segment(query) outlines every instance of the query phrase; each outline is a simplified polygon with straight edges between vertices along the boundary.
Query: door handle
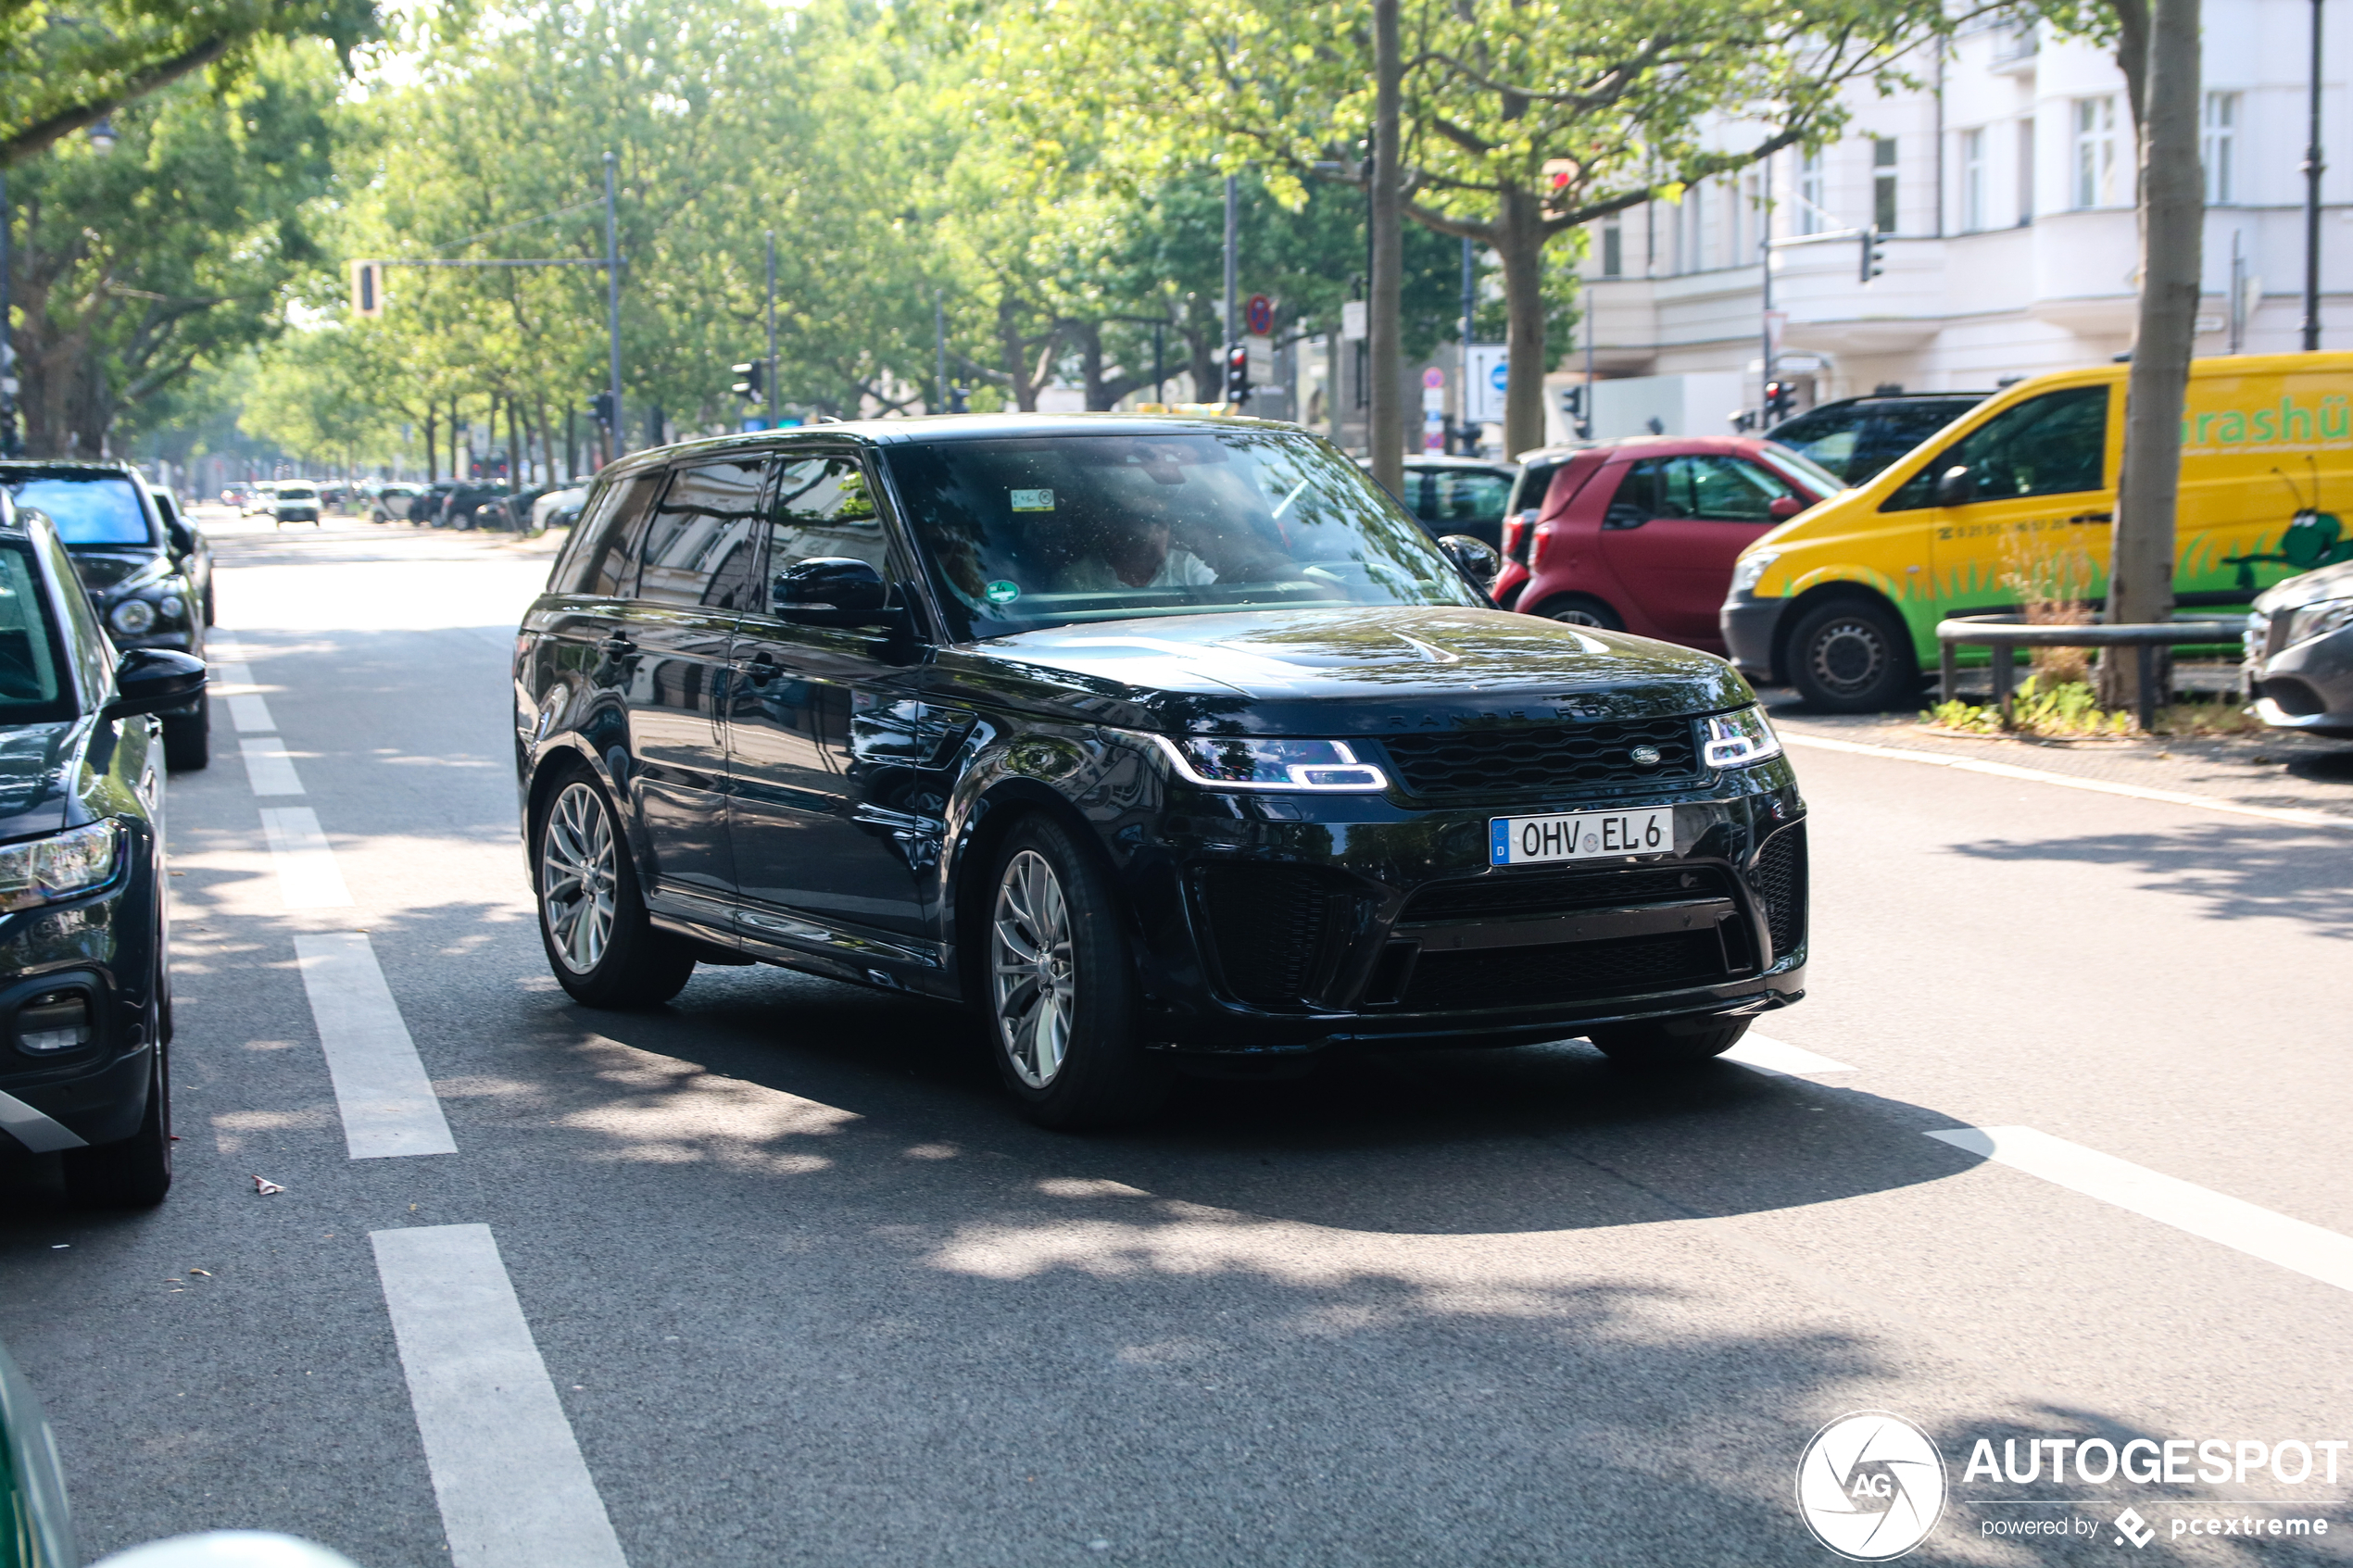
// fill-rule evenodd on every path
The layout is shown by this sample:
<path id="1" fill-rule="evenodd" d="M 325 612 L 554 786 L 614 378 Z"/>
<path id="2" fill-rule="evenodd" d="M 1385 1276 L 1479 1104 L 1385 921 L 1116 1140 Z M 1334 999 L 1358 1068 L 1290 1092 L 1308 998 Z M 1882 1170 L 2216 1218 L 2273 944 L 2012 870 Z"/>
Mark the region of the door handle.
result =
<path id="1" fill-rule="evenodd" d="M 764 649 L 753 656 L 746 667 L 746 680 L 754 686 L 763 685 L 780 672 L 780 669 L 773 656 Z"/>
<path id="2" fill-rule="evenodd" d="M 598 646 L 602 649 L 616 656 L 623 656 L 636 652 L 636 646 L 625 633 L 615 633 L 601 641 Z"/>

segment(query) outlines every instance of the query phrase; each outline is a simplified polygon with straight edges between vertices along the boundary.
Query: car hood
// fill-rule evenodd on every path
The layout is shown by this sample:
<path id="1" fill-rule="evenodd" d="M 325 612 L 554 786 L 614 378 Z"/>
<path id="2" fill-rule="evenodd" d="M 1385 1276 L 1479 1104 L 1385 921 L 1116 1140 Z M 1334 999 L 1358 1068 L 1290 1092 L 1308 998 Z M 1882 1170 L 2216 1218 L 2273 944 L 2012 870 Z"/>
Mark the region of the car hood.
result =
<path id="1" fill-rule="evenodd" d="M 0 727 L 0 842 L 58 832 L 68 824 L 68 810 L 75 796 L 75 781 L 92 721 L 81 720 Z"/>
<path id="2" fill-rule="evenodd" d="M 950 685 L 992 688 L 996 699 L 1075 719 L 1172 733 L 1341 734 L 1722 711 L 1755 700 L 1745 683 L 1721 659 L 1675 646 L 1485 608 L 1351 607 L 1127 620 L 1064 626 L 972 644 L 941 657 Z"/>
<path id="3" fill-rule="evenodd" d="M 2286 579 L 2266 589 L 2253 600 L 2253 608 L 2267 615 L 2321 601 L 2353 596 L 2353 560 L 2330 565 Z"/>
<path id="4" fill-rule="evenodd" d="M 84 547 L 69 550 L 69 556 L 86 588 L 94 595 L 102 596 L 139 571 L 156 558 L 156 552 L 150 549 L 101 550 Z"/>

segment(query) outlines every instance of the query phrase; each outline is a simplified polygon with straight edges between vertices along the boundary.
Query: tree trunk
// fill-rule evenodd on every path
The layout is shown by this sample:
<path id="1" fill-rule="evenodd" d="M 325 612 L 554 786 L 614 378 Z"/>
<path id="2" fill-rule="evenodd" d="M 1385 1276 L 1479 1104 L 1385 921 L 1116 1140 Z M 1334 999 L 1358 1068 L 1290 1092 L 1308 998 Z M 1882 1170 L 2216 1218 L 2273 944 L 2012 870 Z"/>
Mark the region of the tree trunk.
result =
<path id="1" fill-rule="evenodd" d="M 1402 495 L 1405 438 L 1401 360 L 1403 256 L 1401 220 L 1400 144 L 1402 65 L 1399 37 L 1399 0 L 1374 0 L 1377 96 L 1371 220 L 1371 268 L 1368 331 L 1370 380 L 1368 443 L 1373 476 L 1393 494 Z"/>
<path id="2" fill-rule="evenodd" d="M 1495 246 L 1504 276 L 1507 322 L 1507 371 L 1504 451 L 1509 458 L 1544 445 L 1543 378 L 1546 356 L 1546 316 L 1542 292 L 1543 250 L 1546 241 L 1541 200 L 1531 193 L 1510 187 L 1500 196 Z"/>
<path id="3" fill-rule="evenodd" d="M 2200 0 L 2155 0 L 2149 35 L 2140 178 L 2142 258 L 2138 325 L 2127 387 L 2124 446 L 2112 541 L 2107 615 L 2111 624 L 2151 622 L 2171 618 L 2182 422 L 2199 299 L 2202 264 L 2203 176 L 2199 150 Z M 2138 697 L 2136 660 L 2113 657 L 2103 661 L 2103 699 L 2120 707 Z M 2150 700 L 2162 701 L 2162 686 Z"/>
<path id="4" fill-rule="evenodd" d="M 1077 336 L 1081 358 L 1086 407 L 1090 412 L 1109 409 L 1111 402 L 1103 397 L 1103 354 L 1101 337 L 1101 325 L 1099 321 L 1071 322 L 1070 331 Z"/>
<path id="5" fill-rule="evenodd" d="M 438 416 L 429 399 L 422 422 L 427 461 L 426 483 L 437 483 L 440 476 L 437 439 Z"/>
<path id="6" fill-rule="evenodd" d="M 1000 357 L 1019 411 L 1034 412 L 1036 408 L 1036 384 L 1030 377 L 1025 343 L 1019 328 L 1019 307 L 1011 298 L 1002 298 L 997 306 L 997 323 Z"/>

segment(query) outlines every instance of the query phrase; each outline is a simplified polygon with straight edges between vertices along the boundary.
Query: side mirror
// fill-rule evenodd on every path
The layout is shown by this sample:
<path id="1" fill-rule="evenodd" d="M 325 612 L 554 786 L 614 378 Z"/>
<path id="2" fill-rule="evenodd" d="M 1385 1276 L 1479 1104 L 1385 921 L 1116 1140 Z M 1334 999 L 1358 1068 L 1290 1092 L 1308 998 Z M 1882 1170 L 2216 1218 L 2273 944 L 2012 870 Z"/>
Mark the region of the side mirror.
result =
<path id="1" fill-rule="evenodd" d="M 1440 546 L 1462 571 L 1484 591 L 1490 589 L 1502 569 L 1502 558 L 1497 551 L 1482 540 L 1467 534 L 1450 534 L 1439 539 Z"/>
<path id="2" fill-rule="evenodd" d="M 850 558 L 813 558 L 797 562 L 774 577 L 772 586 L 772 608 L 780 619 L 813 624 L 847 627 L 876 624 L 898 618 L 887 607 L 888 587 L 879 571 L 869 562 Z"/>
<path id="3" fill-rule="evenodd" d="M 176 557 L 184 558 L 194 555 L 196 549 L 196 542 L 193 533 L 183 522 L 174 519 L 167 522 L 167 533 L 171 551 Z"/>
<path id="4" fill-rule="evenodd" d="M 1972 503 L 1977 497 L 1977 479 L 1972 470 L 1957 466 L 1946 470 L 1938 478 L 1935 487 L 1935 502 L 1941 508 L 1959 507 Z"/>
<path id="5" fill-rule="evenodd" d="M 1781 495 L 1768 502 L 1768 514 L 1776 521 L 1784 521 L 1798 515 L 1807 508 L 1808 503 L 1795 495 Z"/>
<path id="6" fill-rule="evenodd" d="M 156 713 L 182 707 L 201 697 L 206 688 L 207 668 L 203 659 L 172 650 L 155 648 L 133 648 L 123 652 L 115 670 L 116 696 L 103 708 L 101 717 L 109 720 Z"/>

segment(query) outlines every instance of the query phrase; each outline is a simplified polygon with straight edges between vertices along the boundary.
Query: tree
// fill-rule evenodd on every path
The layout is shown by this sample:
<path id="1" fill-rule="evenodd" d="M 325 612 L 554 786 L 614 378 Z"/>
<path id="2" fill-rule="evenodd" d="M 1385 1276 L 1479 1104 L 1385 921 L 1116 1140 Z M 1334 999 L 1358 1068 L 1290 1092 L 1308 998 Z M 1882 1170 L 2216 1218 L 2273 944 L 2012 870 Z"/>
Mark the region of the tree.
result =
<path id="1" fill-rule="evenodd" d="M 16 171 L 11 183 L 19 232 L 12 258 L 15 334 L 27 448 L 35 455 L 100 455 L 120 415 L 185 378 L 195 367 L 265 339 L 281 328 L 286 290 L 321 258 L 311 230 L 313 204 L 331 185 L 329 113 L 339 83 L 334 60 L 320 44 L 258 46 L 247 85 L 223 97 L 187 82 L 131 105 L 117 119 L 118 144 L 111 154 L 86 145 L 60 148 Z"/>
<path id="2" fill-rule="evenodd" d="M 1494 252 L 1503 272 L 1512 348 L 1505 438 L 1511 451 L 1536 445 L 1542 434 L 1541 371 L 1546 360 L 1543 249 L 1560 233 L 1794 144 L 1825 141 L 1843 120 L 1842 89 L 1856 80 L 1901 81 L 1901 49 L 1945 24 L 1927 0 L 1832 0 L 1802 9 L 1766 0 L 1634 0 L 1610 6 L 1529 6 L 1504 0 L 1401 0 L 1400 184 L 1405 216 L 1441 233 L 1470 238 Z M 1255 163 L 1288 200 L 1312 177 L 1361 182 L 1359 145 L 1377 107 L 1370 0 L 1011 0 L 990 32 L 985 69 L 1003 100 L 1051 144 L 1053 127 L 1080 122 L 1134 163 Z M 1735 129 L 1727 147 L 1708 144 L 1710 130 Z"/>
<path id="3" fill-rule="evenodd" d="M 208 68 L 224 93 L 249 84 L 277 42 L 317 38 L 333 45 L 348 64 L 351 50 L 378 34 L 374 0 L 98 0 L 65 11 L 41 0 L 0 0 L 0 168 L 18 163 L 139 100 Z"/>

